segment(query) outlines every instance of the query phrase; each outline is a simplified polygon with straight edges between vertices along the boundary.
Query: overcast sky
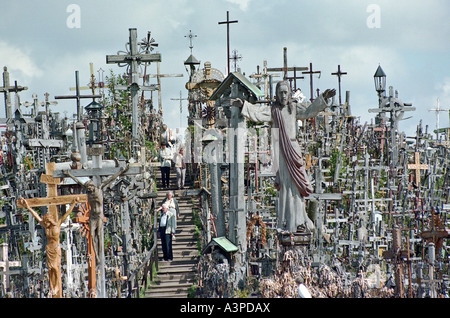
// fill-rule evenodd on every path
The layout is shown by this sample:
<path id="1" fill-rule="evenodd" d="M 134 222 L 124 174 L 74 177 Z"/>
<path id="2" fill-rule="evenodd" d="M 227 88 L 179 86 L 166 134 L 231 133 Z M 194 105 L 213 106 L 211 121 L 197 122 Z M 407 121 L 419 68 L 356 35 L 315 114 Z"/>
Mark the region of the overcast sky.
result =
<path id="1" fill-rule="evenodd" d="M 414 116 L 400 124 L 400 129 L 412 134 L 420 120 L 432 130 L 436 125 L 436 114 L 428 110 L 436 107 L 438 97 L 442 108 L 450 108 L 450 2 L 446 0 L 388 0 L 319 0 L 315 1 L 279 0 L 157 0 L 108 1 L 64 0 L 42 1 L 2 1 L 0 13 L 0 65 L 8 67 L 12 81 L 29 88 L 20 94 L 22 102 L 32 100 L 32 94 L 36 93 L 41 101 L 47 91 L 52 96 L 74 94 L 69 89 L 75 85 L 75 71 L 79 70 L 81 86 L 87 85 L 90 79 L 89 62 L 94 63 L 95 76 L 100 68 L 122 74 L 126 69 L 106 64 L 106 55 L 112 55 L 125 48 L 130 28 L 137 28 L 138 40 L 145 38 L 148 30 L 159 45 L 156 50 L 163 56 L 160 71 L 164 74 L 185 74 L 182 78 L 162 78 L 162 88 L 164 119 L 172 129 L 178 127 L 180 121 L 179 102 L 171 98 L 187 97 L 185 86 L 189 76 L 183 64 L 190 54 L 188 34 L 190 29 L 196 36 L 193 40 L 193 54 L 202 64 L 209 60 L 215 68 L 226 74 L 226 26 L 217 23 L 226 20 L 226 12 L 230 11 L 230 19 L 239 21 L 230 25 L 230 48 L 243 57 L 238 63 L 242 72 L 249 76 L 266 60 L 269 67 L 281 67 L 283 63 L 283 47 L 287 47 L 289 66 L 308 66 L 311 62 L 314 69 L 323 73 L 314 76 L 314 86 L 322 91 L 328 88 L 337 88 L 337 77 L 330 74 L 337 70 L 338 65 L 348 74 L 342 77 L 342 92 L 350 91 L 352 112 L 364 122 L 370 122 L 374 115 L 367 110 L 378 107 L 378 99 L 374 87 L 373 75 L 380 64 L 387 75 L 387 85 L 399 91 L 402 102 L 411 103 L 418 110 L 404 117 Z M 59 100 L 53 111 L 76 113 L 75 100 Z M 309 98 L 309 76 L 297 83 Z M 449 117 L 446 111 L 440 114 L 440 127 L 449 127 Z M 0 100 L 0 118 L 5 114 L 3 96 Z M 183 118 L 187 115 L 186 101 L 183 101 Z M 151 64 L 149 72 L 156 73 L 156 64 Z M 85 100 L 81 104 L 86 105 L 91 101 Z"/>

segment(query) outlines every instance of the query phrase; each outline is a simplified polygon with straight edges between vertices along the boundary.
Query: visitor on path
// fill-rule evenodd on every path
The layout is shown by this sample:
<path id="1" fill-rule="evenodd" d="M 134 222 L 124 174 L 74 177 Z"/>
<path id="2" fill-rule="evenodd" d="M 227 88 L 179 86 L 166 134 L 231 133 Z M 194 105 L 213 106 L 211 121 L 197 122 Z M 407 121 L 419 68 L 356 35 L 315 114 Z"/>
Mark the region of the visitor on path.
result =
<path id="1" fill-rule="evenodd" d="M 164 142 L 161 142 L 161 147 L 159 151 L 159 155 L 158 155 L 161 166 L 160 171 L 161 169 L 162 183 L 162 188 L 168 188 L 170 183 L 170 172 L 172 156 L 172 152 L 167 146 L 166 142 L 162 141 Z"/>
<path id="2" fill-rule="evenodd" d="M 176 219 L 178 219 L 180 214 L 178 202 L 174 196 L 174 195 L 173 191 L 168 191 L 166 195 L 166 196 L 162 202 L 162 204 L 164 204 L 168 205 L 169 210 L 171 210 L 176 215 Z"/>
<path id="3" fill-rule="evenodd" d="M 163 254 L 163 261 L 173 261 L 172 243 L 172 239 L 175 233 L 176 227 L 176 223 L 175 216 L 173 212 L 169 210 L 168 205 L 164 204 L 157 210 L 161 210 L 159 225 L 159 230 L 162 248 Z"/>
<path id="4" fill-rule="evenodd" d="M 177 190 L 185 188 L 184 187 L 186 171 L 186 165 L 184 155 L 184 148 L 180 148 L 178 153 L 175 153 L 173 160 L 175 165 L 177 180 Z"/>

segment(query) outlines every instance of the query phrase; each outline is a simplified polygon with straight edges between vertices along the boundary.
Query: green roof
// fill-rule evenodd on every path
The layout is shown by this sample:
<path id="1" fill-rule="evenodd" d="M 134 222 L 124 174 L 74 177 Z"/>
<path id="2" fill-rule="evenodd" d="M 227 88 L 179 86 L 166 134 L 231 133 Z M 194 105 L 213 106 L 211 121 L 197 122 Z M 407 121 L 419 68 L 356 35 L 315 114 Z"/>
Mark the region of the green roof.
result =
<path id="1" fill-rule="evenodd" d="M 215 100 L 220 97 L 220 96 L 227 88 L 231 86 L 233 79 L 238 79 L 241 83 L 243 85 L 258 98 L 260 98 L 264 96 L 260 89 L 250 82 L 245 76 L 238 72 L 232 72 L 227 76 L 217 88 L 214 92 L 210 98 L 210 100 Z"/>
<path id="2" fill-rule="evenodd" d="M 238 251 L 238 247 L 231 242 L 225 237 L 218 237 L 212 239 L 205 248 L 202 253 L 204 254 L 206 253 L 210 253 L 213 246 L 217 246 L 226 252 L 230 253 Z"/>

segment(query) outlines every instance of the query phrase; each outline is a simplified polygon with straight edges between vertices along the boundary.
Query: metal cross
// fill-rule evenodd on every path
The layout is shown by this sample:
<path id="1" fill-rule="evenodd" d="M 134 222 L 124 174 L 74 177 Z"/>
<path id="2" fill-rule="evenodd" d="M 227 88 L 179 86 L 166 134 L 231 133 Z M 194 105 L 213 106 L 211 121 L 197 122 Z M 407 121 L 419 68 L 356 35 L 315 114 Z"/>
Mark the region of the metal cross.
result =
<path id="1" fill-rule="evenodd" d="M 189 34 L 184 37 L 188 37 L 190 42 L 190 46 L 189 46 L 191 54 L 192 56 L 192 52 L 193 46 L 192 39 L 195 37 L 197 37 L 197 35 L 192 34 L 192 32 L 193 31 L 189 30 Z"/>
<path id="2" fill-rule="evenodd" d="M 233 55 L 230 59 L 234 60 L 233 61 L 234 70 L 236 73 L 237 69 L 237 61 L 242 59 L 242 55 L 238 55 L 238 51 L 237 50 L 233 50 Z"/>
<path id="3" fill-rule="evenodd" d="M 338 77 L 338 81 L 339 97 L 339 105 L 342 105 L 341 98 L 341 76 L 346 75 L 347 75 L 347 72 L 341 72 L 341 67 L 342 66 L 338 65 L 338 71 L 330 74 Z"/>
<path id="4" fill-rule="evenodd" d="M 309 74 L 310 76 L 310 89 L 311 99 L 310 97 L 311 103 L 314 99 L 313 88 L 313 74 L 319 74 L 319 78 L 320 77 L 321 71 L 313 71 L 313 66 L 311 62 L 310 65 L 309 71 L 305 71 L 301 73 L 305 74 Z"/>
<path id="5" fill-rule="evenodd" d="M 238 23 L 238 20 L 229 21 L 229 11 L 227 11 L 227 19 L 226 21 L 218 22 L 219 26 L 221 24 L 227 24 L 227 72 L 230 73 L 230 49 L 229 32 L 229 27 L 231 23 Z"/>
<path id="6" fill-rule="evenodd" d="M 171 100 L 179 100 L 180 102 L 180 129 L 182 124 L 182 122 L 181 124 L 182 118 L 182 101 L 184 100 L 188 100 L 188 98 L 182 98 L 182 93 L 180 90 L 180 97 L 178 98 L 171 98 Z"/>
<path id="7" fill-rule="evenodd" d="M 77 121 L 81 121 L 82 114 L 83 112 L 81 108 L 80 101 L 80 99 L 91 98 L 100 98 L 103 96 L 99 95 L 80 95 L 79 78 L 79 71 L 75 71 L 76 89 L 76 95 L 56 96 L 53 98 L 58 99 L 76 99 L 77 101 Z"/>

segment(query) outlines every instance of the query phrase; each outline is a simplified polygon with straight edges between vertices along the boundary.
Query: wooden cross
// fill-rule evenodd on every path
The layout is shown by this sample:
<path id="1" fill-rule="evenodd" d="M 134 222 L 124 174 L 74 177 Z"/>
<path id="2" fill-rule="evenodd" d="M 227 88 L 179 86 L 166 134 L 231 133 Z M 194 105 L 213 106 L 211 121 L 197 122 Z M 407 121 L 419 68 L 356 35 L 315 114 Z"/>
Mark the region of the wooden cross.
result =
<path id="1" fill-rule="evenodd" d="M 218 22 L 219 26 L 221 24 L 227 24 L 227 72 L 230 73 L 230 45 L 229 28 L 231 23 L 238 23 L 238 20 L 229 21 L 229 11 L 227 11 L 227 19 L 226 21 Z"/>
<path id="2" fill-rule="evenodd" d="M 338 81 L 339 97 L 339 105 L 342 105 L 341 98 L 341 76 L 346 75 L 347 75 L 347 72 L 341 72 L 341 67 L 342 66 L 338 65 L 338 71 L 334 73 L 331 73 L 331 75 L 334 75 L 338 77 Z"/>
<path id="3" fill-rule="evenodd" d="M 87 201 L 87 196 L 84 194 L 58 196 L 57 189 L 58 184 L 60 184 L 61 180 L 60 178 L 54 178 L 53 173 L 55 170 L 55 162 L 51 162 L 47 163 L 46 170 L 46 174 L 41 174 L 40 182 L 47 184 L 47 197 L 39 198 L 32 198 L 26 199 L 30 207 L 37 207 L 48 206 L 48 213 L 50 213 L 57 217 L 58 216 L 58 212 L 57 205 L 64 205 L 72 203 L 77 197 L 82 201 Z M 26 208 L 18 199 L 17 204 L 17 208 Z"/>
<path id="4" fill-rule="evenodd" d="M 160 74 L 160 62 L 157 62 L 157 74 L 150 74 L 145 76 L 145 81 L 148 81 L 149 78 L 155 78 L 157 79 L 158 99 L 158 103 L 159 111 L 162 115 L 162 103 L 161 82 L 161 78 L 172 77 L 183 77 L 183 74 Z"/>
<path id="5" fill-rule="evenodd" d="M 268 61 L 264 60 L 263 65 L 263 71 L 261 74 L 259 71 L 259 66 L 257 66 L 257 73 L 249 76 L 251 78 L 256 78 L 257 82 L 256 87 L 257 85 L 259 89 L 260 78 L 264 78 L 264 87 L 265 99 L 269 99 L 269 91 L 268 93 L 269 85 L 269 78 L 276 77 L 280 75 L 272 74 L 268 74 L 269 69 L 267 67 L 267 62 Z"/>
<path id="6" fill-rule="evenodd" d="M 429 231 L 423 231 L 419 236 L 423 239 L 428 242 L 432 242 L 436 247 L 435 252 L 438 256 L 443 245 L 443 238 L 450 238 L 450 230 L 446 229 L 445 225 L 437 213 L 434 212 L 434 209 L 432 209 L 431 221 L 431 225 Z"/>
<path id="7" fill-rule="evenodd" d="M 81 224 L 82 228 L 80 230 L 83 236 L 87 239 L 88 247 L 88 252 L 87 250 L 88 258 L 88 282 L 89 298 L 96 298 L 97 294 L 96 287 L 96 271 L 95 273 L 96 266 L 96 262 L 95 253 L 94 249 L 92 236 L 89 227 L 89 215 L 90 209 L 88 205 L 82 205 L 78 216 L 73 219 L 73 222 Z"/>
<path id="8" fill-rule="evenodd" d="M 77 101 L 77 121 L 81 121 L 82 114 L 83 112 L 81 108 L 80 101 L 81 99 L 90 98 L 100 98 L 103 96 L 99 95 L 93 95 L 95 94 L 89 95 L 80 95 L 79 78 L 79 71 L 75 71 L 76 89 L 76 95 L 56 96 L 53 98 L 58 99 L 76 99 Z"/>
<path id="9" fill-rule="evenodd" d="M 52 176 L 55 166 L 55 162 L 49 162 L 46 167 L 46 174 L 41 174 L 40 182 L 47 184 L 47 197 L 43 198 L 34 198 L 19 200 L 16 201 L 18 208 L 28 208 L 34 217 L 38 218 L 34 211 L 32 211 L 31 207 L 37 207 L 48 206 L 48 213 L 52 220 L 59 221 L 57 205 L 61 205 L 72 204 L 72 210 L 75 202 L 87 202 L 87 194 L 82 194 L 59 196 L 57 187 L 61 180 Z M 49 281 L 57 285 L 52 287 L 56 289 L 57 289 L 53 297 L 58 298 L 62 297 L 62 287 L 60 279 L 61 275 L 61 268 L 55 268 L 52 270 L 60 273 L 57 275 L 59 281 L 55 281 L 50 275 L 54 275 L 49 271 Z M 41 220 L 37 219 L 42 225 Z"/>
<path id="10" fill-rule="evenodd" d="M 313 66 L 311 62 L 310 65 L 309 71 L 303 71 L 302 74 L 309 74 L 310 76 L 310 89 L 311 99 L 310 97 L 311 103 L 314 99 L 313 92 L 314 92 L 313 85 L 313 74 L 321 74 L 321 71 L 313 71 Z"/>
<path id="11" fill-rule="evenodd" d="M 428 170 L 428 165 L 426 164 L 420 164 L 420 154 L 419 152 L 415 152 L 415 157 L 414 155 L 415 161 L 413 164 L 408 164 L 408 169 L 415 170 L 415 183 L 418 188 L 420 181 L 420 170 Z"/>
<path id="12" fill-rule="evenodd" d="M 11 101 L 9 93 L 12 92 L 18 93 L 20 91 L 29 89 L 27 88 L 29 87 L 18 86 L 16 80 L 14 86 L 11 86 L 10 84 L 9 71 L 8 73 L 7 68 L 5 65 L 3 73 L 3 85 L 0 89 L 0 93 L 4 93 L 5 103 L 5 117 L 8 118 L 12 118 L 13 115 L 11 107 Z"/>
<path id="13" fill-rule="evenodd" d="M 287 49 L 285 46 L 283 49 L 283 66 L 282 68 L 276 67 L 278 68 L 267 68 L 267 72 L 278 72 L 282 71 L 283 73 L 283 79 L 286 80 L 294 80 L 294 89 L 296 89 L 296 79 L 301 79 L 304 77 L 297 77 L 296 74 L 297 71 L 304 71 L 309 69 L 306 67 L 288 67 L 287 58 Z M 295 72 L 293 77 L 288 77 L 288 72 L 290 72 L 291 71 Z"/>

